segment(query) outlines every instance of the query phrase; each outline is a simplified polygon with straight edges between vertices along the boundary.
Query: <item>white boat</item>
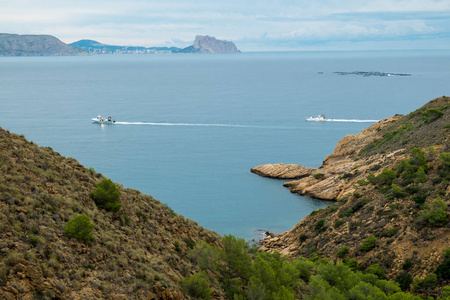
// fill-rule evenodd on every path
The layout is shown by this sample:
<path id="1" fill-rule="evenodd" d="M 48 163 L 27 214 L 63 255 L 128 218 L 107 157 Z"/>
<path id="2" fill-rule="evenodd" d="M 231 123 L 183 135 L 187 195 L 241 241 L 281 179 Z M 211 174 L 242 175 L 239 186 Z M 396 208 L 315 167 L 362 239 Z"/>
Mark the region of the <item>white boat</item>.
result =
<path id="1" fill-rule="evenodd" d="M 323 121 L 332 120 L 330 119 L 326 119 L 324 115 L 318 115 L 317 117 L 313 117 L 311 116 L 307 118 L 306 117 L 306 121 Z"/>
<path id="2" fill-rule="evenodd" d="M 92 118 L 92 122 L 95 124 L 111 124 L 111 125 L 115 123 L 115 120 L 110 117 L 106 118 L 103 117 L 99 115 L 95 118 Z"/>

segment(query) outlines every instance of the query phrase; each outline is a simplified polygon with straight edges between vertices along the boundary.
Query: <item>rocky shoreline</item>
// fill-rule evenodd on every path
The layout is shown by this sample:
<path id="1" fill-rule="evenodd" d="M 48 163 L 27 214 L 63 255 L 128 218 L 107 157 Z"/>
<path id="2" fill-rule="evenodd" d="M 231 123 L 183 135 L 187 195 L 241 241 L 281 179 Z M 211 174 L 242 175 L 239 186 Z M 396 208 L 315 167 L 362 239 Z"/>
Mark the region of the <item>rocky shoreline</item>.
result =
<path id="1" fill-rule="evenodd" d="M 296 179 L 285 183 L 284 186 L 289 188 L 291 192 L 301 195 L 305 195 L 324 200 L 336 200 L 354 192 L 355 190 L 354 185 L 358 180 L 366 178 L 367 176 L 375 166 L 387 160 L 398 160 L 400 156 L 395 156 L 395 152 L 383 155 L 379 154 L 374 160 L 374 157 L 367 158 L 355 157 L 357 153 L 375 139 L 380 137 L 381 128 L 402 117 L 399 115 L 382 120 L 363 130 L 358 134 L 346 136 L 338 142 L 333 154 L 328 155 L 323 162 L 321 167 L 317 168 L 308 168 L 295 164 L 284 164 L 284 163 L 260 165 L 251 169 L 252 172 L 260 176 L 279 179 Z"/>

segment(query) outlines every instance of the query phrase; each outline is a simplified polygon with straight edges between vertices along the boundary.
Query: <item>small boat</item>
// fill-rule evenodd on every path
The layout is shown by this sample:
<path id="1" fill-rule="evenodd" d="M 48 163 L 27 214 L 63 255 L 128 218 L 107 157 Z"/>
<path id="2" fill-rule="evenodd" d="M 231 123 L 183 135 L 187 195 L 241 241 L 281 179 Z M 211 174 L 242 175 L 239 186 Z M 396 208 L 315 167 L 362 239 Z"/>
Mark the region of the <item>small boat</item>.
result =
<path id="1" fill-rule="evenodd" d="M 95 124 L 111 124 L 111 125 L 115 123 L 115 120 L 110 117 L 110 116 L 107 118 L 105 118 L 99 115 L 95 118 L 92 118 L 92 122 Z"/>
<path id="2" fill-rule="evenodd" d="M 324 115 L 318 115 L 317 117 L 313 117 L 311 116 L 307 118 L 306 117 L 306 121 L 326 121 L 330 119 L 326 119 Z"/>

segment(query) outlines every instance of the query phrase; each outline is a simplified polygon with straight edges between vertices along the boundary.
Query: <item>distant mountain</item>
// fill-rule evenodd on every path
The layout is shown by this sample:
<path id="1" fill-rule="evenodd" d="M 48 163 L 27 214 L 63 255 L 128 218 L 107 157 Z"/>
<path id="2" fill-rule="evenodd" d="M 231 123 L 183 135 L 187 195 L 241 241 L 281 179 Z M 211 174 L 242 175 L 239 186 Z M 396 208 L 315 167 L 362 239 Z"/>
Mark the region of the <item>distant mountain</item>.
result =
<path id="1" fill-rule="evenodd" d="M 239 51 L 234 43 L 230 41 L 222 40 L 218 40 L 214 37 L 197 35 L 192 47 L 197 50 L 201 53 L 239 53 Z"/>
<path id="2" fill-rule="evenodd" d="M 23 35 L 0 33 L 0 56 L 51 56 L 74 55 L 85 55 L 89 53 L 84 50 L 67 45 L 55 37 L 48 35 Z"/>
<path id="3" fill-rule="evenodd" d="M 150 47 L 128 46 L 120 46 L 103 44 L 97 41 L 91 40 L 82 40 L 69 44 L 74 47 L 79 47 L 91 53 L 102 54 L 133 54 L 140 53 L 138 54 L 155 53 L 239 53 L 239 51 L 233 42 L 222 40 L 218 40 L 214 37 L 197 35 L 193 45 L 185 48 L 169 47 Z"/>
<path id="4" fill-rule="evenodd" d="M 103 44 L 97 41 L 85 39 L 70 44 L 68 44 L 72 46 L 81 48 L 91 53 L 102 54 L 134 54 L 138 53 L 142 54 L 149 53 L 174 53 L 178 52 L 183 49 L 175 47 L 151 47 L 129 46 L 122 46 Z"/>

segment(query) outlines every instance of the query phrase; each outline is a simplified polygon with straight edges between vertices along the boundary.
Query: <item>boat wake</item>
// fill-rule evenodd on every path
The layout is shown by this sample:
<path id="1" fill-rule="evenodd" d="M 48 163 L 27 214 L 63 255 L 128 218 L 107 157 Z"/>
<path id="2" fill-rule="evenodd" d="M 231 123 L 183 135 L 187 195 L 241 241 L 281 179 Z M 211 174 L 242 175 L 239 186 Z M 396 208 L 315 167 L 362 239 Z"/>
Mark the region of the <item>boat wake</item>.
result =
<path id="1" fill-rule="evenodd" d="M 323 119 L 325 120 L 320 120 L 320 122 L 347 122 L 364 123 L 375 123 L 379 121 L 380 120 L 371 120 L 353 119 Z"/>
<path id="2" fill-rule="evenodd" d="M 116 125 L 136 125 L 159 126 L 173 126 L 196 127 L 220 127 L 243 128 L 255 128 L 276 129 L 289 129 L 292 127 L 278 126 L 273 126 L 251 125 L 228 124 L 212 123 L 177 123 L 157 122 L 115 122 Z"/>

